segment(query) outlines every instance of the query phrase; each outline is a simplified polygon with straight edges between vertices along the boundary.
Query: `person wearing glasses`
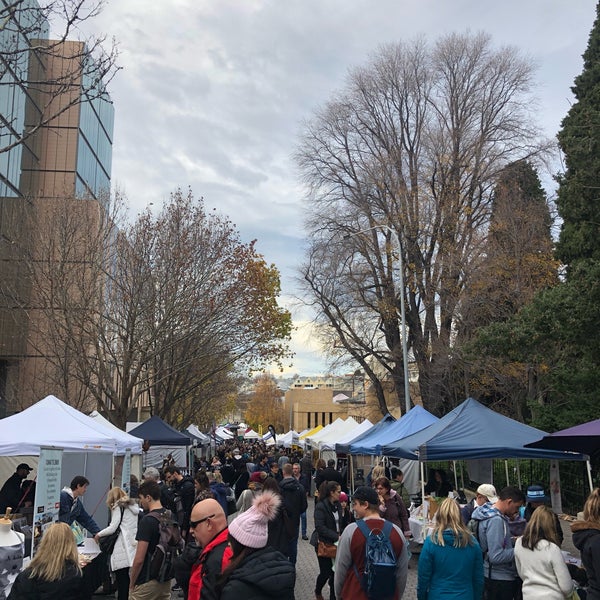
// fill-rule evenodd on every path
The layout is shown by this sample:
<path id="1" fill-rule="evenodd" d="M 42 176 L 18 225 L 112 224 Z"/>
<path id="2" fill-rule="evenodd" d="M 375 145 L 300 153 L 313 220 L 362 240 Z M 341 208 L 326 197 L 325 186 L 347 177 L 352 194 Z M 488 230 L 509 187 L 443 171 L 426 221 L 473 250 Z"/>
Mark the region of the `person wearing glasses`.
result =
<path id="1" fill-rule="evenodd" d="M 216 585 L 217 580 L 230 562 L 232 555 L 232 549 L 228 543 L 227 517 L 218 501 L 214 499 L 206 499 L 197 503 L 192 510 L 189 530 L 202 550 L 200 555 L 192 567 L 187 597 L 196 600 L 212 599 L 217 597 Z"/>

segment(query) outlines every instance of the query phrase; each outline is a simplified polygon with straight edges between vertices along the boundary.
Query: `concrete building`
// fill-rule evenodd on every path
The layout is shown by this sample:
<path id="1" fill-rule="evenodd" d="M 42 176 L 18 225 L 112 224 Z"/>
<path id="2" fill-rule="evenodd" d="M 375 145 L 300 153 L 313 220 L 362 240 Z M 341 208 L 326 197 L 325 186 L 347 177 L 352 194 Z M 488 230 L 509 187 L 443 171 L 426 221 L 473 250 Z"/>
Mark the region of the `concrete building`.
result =
<path id="1" fill-rule="evenodd" d="M 87 219 L 97 218 L 110 187 L 114 109 L 109 97 L 101 87 L 86 80 L 88 71 L 79 67 L 87 55 L 84 43 L 72 41 L 56 43 L 48 40 L 48 26 L 40 17 L 40 10 L 35 0 L 27 0 L 0 29 L 0 55 L 5 57 L 12 51 L 15 58 L 11 62 L 4 59 L 0 91 L 0 148 L 14 147 L 0 154 L 0 418 L 22 409 L 56 390 L 49 387 L 47 352 L 59 353 L 60 349 L 46 347 L 44 338 L 45 324 L 40 308 L 42 299 L 32 284 L 30 274 L 31 264 L 44 259 L 33 240 L 44 234 L 51 241 L 56 232 L 52 229 L 53 215 L 79 213 Z M 36 129 L 35 133 L 19 143 L 22 133 Z M 51 46 L 52 52 L 43 52 Z"/>

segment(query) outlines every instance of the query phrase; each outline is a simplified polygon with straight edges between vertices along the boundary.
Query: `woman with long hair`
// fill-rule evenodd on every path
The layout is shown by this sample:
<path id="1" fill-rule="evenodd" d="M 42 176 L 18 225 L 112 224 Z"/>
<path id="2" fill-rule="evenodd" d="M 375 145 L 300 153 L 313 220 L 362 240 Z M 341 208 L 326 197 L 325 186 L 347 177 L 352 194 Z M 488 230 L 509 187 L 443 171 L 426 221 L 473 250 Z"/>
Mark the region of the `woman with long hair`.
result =
<path id="1" fill-rule="evenodd" d="M 129 569 L 132 565 L 137 546 L 136 537 L 138 521 L 138 515 L 141 510 L 137 502 L 129 497 L 124 490 L 119 487 L 114 487 L 108 492 L 106 503 L 111 512 L 111 519 L 108 526 L 96 534 L 96 540 L 114 533 L 120 527 L 120 531 L 111 554 L 109 563 L 110 569 L 114 573 L 117 586 L 117 600 L 128 600 L 130 583 L 129 576 Z"/>
<path id="2" fill-rule="evenodd" d="M 436 523 L 430 536 L 425 539 L 418 563 L 418 573 L 417 596 L 418 600 L 439 600 L 447 598 L 466 600 L 478 600 L 482 597 L 484 582 L 482 550 L 472 534 L 462 522 L 459 506 L 454 499 L 446 498 L 441 504 L 436 514 Z"/>
<path id="3" fill-rule="evenodd" d="M 75 538 L 71 529 L 66 523 L 56 522 L 51 525 L 44 531 L 42 539 L 34 557 L 26 568 L 17 577 L 8 596 L 9 600 L 30 600 L 34 598 L 41 600 L 80 600 L 86 596 Z"/>
<path id="4" fill-rule="evenodd" d="M 280 498 L 268 488 L 255 498 L 252 507 L 235 518 L 228 527 L 230 545 L 233 552 L 231 560 L 219 580 L 218 586 L 221 590 L 220 600 L 267 600 L 271 599 L 286 600 L 294 600 L 295 568 L 284 555 L 268 545 L 268 523 L 275 518 L 281 502 Z"/>
<path id="5" fill-rule="evenodd" d="M 524 600 L 542 599 L 547 600 L 565 600 L 573 591 L 573 583 L 560 549 L 555 526 L 554 514 L 549 507 L 541 505 L 534 510 L 522 536 L 516 539 L 514 553 L 517 570 L 522 581 L 522 594 Z"/>
<path id="6" fill-rule="evenodd" d="M 198 470 L 194 478 L 195 494 L 194 500 L 194 504 L 195 504 L 205 499 L 214 498 L 214 494 L 212 492 L 210 488 L 210 482 L 206 471 L 202 470 Z"/>
<path id="7" fill-rule="evenodd" d="M 586 571 L 588 578 L 588 594 L 587 598 L 590 600 L 600 600 L 600 488 L 595 488 L 589 495 L 584 506 L 582 521 L 576 521 L 570 525 L 573 533 L 573 542 L 580 552 L 583 565 Z"/>
<path id="8" fill-rule="evenodd" d="M 315 530 L 314 539 L 315 545 L 318 553 L 318 542 L 333 544 L 338 541 L 341 529 L 339 499 L 341 492 L 341 485 L 335 481 L 323 482 L 319 490 L 319 499 L 314 512 Z M 329 583 L 330 593 L 330 600 L 335 600 L 333 567 L 331 558 L 318 556 L 317 554 L 319 569 L 315 587 L 315 600 L 323 600 L 322 591 L 325 583 Z"/>

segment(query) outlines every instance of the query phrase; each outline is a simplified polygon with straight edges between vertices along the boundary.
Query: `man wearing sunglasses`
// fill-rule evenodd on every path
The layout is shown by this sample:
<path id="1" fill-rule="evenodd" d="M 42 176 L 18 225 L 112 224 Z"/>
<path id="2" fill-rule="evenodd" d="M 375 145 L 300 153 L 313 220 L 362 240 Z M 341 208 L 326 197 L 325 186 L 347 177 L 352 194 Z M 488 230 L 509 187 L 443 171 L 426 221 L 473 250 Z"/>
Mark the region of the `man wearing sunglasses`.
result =
<path id="1" fill-rule="evenodd" d="M 217 598 L 216 587 L 217 579 L 228 564 L 233 554 L 228 542 L 227 518 L 219 502 L 214 499 L 206 499 L 199 502 L 193 507 L 190 520 L 189 529 L 199 546 L 203 548 L 199 558 L 192 567 L 189 586 L 188 598 L 201 600 Z"/>

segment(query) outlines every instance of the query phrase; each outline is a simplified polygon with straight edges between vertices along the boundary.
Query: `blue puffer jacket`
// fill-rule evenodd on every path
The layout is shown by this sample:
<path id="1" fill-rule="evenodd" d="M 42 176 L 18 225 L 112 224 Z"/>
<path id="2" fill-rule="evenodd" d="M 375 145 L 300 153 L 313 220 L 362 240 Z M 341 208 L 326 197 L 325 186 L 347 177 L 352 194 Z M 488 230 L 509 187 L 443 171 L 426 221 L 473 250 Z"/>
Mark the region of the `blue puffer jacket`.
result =
<path id="1" fill-rule="evenodd" d="M 444 546 L 439 545 L 429 536 L 425 541 L 419 559 L 417 596 L 418 600 L 435 600 L 446 599 L 469 600 L 478 600 L 482 597 L 484 581 L 482 552 L 478 543 L 473 537 L 473 543 L 461 548 L 453 546 L 455 539 L 454 533 L 449 529 L 443 532 Z"/>

